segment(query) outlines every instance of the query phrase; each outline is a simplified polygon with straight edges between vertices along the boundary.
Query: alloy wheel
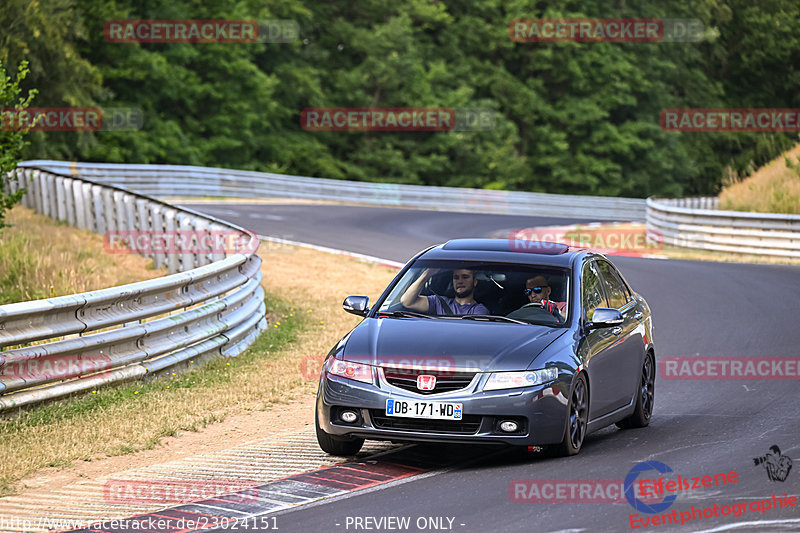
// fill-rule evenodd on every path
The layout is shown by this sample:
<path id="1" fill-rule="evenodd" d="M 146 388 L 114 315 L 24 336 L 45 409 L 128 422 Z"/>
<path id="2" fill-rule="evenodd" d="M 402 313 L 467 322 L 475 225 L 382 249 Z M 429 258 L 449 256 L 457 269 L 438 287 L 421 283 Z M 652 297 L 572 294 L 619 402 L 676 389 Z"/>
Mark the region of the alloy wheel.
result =
<path id="1" fill-rule="evenodd" d="M 573 448 L 580 449 L 586 433 L 588 414 L 588 406 L 586 396 L 586 387 L 584 379 L 578 379 L 572 394 L 571 408 L 570 413 L 570 440 Z"/>

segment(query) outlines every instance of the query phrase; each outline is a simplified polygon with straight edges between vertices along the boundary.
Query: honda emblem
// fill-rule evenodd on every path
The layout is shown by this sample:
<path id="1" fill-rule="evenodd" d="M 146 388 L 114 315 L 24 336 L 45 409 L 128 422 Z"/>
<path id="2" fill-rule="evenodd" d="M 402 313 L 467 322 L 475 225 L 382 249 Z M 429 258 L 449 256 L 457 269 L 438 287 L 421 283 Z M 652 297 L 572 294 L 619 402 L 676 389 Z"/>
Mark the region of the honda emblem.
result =
<path id="1" fill-rule="evenodd" d="M 425 391 L 431 391 L 435 389 L 436 381 L 436 376 L 432 375 L 419 375 L 417 378 L 417 386 L 418 390 Z"/>

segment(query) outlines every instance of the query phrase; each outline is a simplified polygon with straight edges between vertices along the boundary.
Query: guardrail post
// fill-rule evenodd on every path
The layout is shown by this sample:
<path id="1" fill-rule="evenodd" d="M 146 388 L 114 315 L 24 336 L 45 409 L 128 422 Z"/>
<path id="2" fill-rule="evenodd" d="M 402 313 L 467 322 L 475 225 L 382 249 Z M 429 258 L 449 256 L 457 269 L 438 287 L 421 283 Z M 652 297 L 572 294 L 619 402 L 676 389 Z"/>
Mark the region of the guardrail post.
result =
<path id="1" fill-rule="evenodd" d="M 55 220 L 58 220 L 58 196 L 56 180 L 54 176 L 48 176 L 47 182 L 49 205 L 49 216 Z"/>
<path id="2" fill-rule="evenodd" d="M 65 178 L 60 177 L 56 177 L 55 180 L 56 216 L 58 221 L 67 221 L 65 185 Z"/>
<path id="3" fill-rule="evenodd" d="M 215 243 L 211 257 L 212 261 L 216 261 L 224 259 L 226 256 L 227 250 L 224 248 L 217 247 L 216 243 L 220 241 L 222 237 L 227 235 L 227 230 L 222 226 L 213 222 L 210 226 L 211 235 Z M 224 242 L 228 242 L 227 237 Z"/>
<path id="4" fill-rule="evenodd" d="M 113 194 L 114 190 L 103 188 L 101 194 L 103 201 L 103 210 L 105 217 L 106 232 L 115 232 L 118 230 L 116 222 L 116 215 Z"/>
<path id="5" fill-rule="evenodd" d="M 214 261 L 211 256 L 216 246 L 216 241 L 215 236 L 209 230 L 210 225 L 208 221 L 203 219 L 196 219 L 194 222 L 194 228 L 197 239 L 199 251 L 196 255 L 196 266 L 203 266 Z M 205 252 L 207 244 L 211 249 Z"/>
<path id="6" fill-rule="evenodd" d="M 126 214 L 126 209 L 124 203 L 124 193 L 116 190 L 112 192 L 112 196 L 114 208 L 114 223 L 115 221 L 117 231 L 124 231 L 128 230 L 128 226 Z"/>
<path id="7" fill-rule="evenodd" d="M 91 190 L 92 202 L 91 200 L 92 210 L 92 215 L 90 219 L 90 229 L 95 232 L 102 235 L 106 234 L 108 229 L 106 222 L 106 205 L 104 200 L 103 187 L 99 185 L 92 185 Z"/>
<path id="8" fill-rule="evenodd" d="M 177 253 L 176 239 L 178 227 L 177 214 L 176 210 L 169 208 L 164 208 L 163 214 L 165 225 L 167 247 L 166 256 L 168 271 L 170 274 L 180 272 L 180 260 Z"/>
<path id="9" fill-rule="evenodd" d="M 159 236 L 159 242 L 163 242 L 160 237 L 164 237 L 165 223 L 163 213 L 163 208 L 159 205 L 148 202 L 149 207 L 151 214 L 151 227 L 154 235 Z M 165 253 L 157 247 L 153 254 L 154 268 L 159 269 L 164 267 L 167 261 Z"/>
<path id="10" fill-rule="evenodd" d="M 37 213 L 42 214 L 44 213 L 44 199 L 45 193 L 41 173 L 37 170 L 33 170 L 31 173 L 31 178 L 34 192 L 34 196 L 32 199 L 33 205 L 32 207 Z"/>
<path id="11" fill-rule="evenodd" d="M 129 231 L 136 231 L 138 226 L 135 199 L 131 194 L 123 194 L 122 199 L 122 205 L 126 224 L 125 229 Z"/>
<path id="12" fill-rule="evenodd" d="M 48 195 L 47 197 L 48 203 L 47 209 L 49 213 L 46 215 L 54 220 L 58 220 L 58 195 L 56 185 L 56 176 L 46 176 L 46 183 Z"/>
<path id="13" fill-rule="evenodd" d="M 32 172 L 28 170 L 18 169 L 19 173 L 19 182 L 23 188 L 24 187 L 26 191 L 21 200 L 22 205 L 28 208 L 33 208 L 34 204 L 32 188 L 32 183 L 31 176 Z"/>
<path id="14" fill-rule="evenodd" d="M 140 198 L 131 198 L 135 205 L 136 216 L 132 219 L 136 221 L 135 226 L 131 229 L 137 232 L 144 232 L 151 237 L 150 238 L 149 242 L 154 243 L 157 236 L 153 227 L 148 208 L 148 201 Z M 155 256 L 151 248 L 149 252 L 141 254 L 144 256 L 151 259 Z"/>
<path id="15" fill-rule="evenodd" d="M 55 218 L 52 214 L 51 205 L 51 189 L 50 187 L 51 177 L 40 172 L 39 177 L 42 195 L 41 202 L 41 211 L 38 213 Z"/>
<path id="16" fill-rule="evenodd" d="M 196 235 L 193 227 L 191 217 L 182 213 L 178 213 L 178 223 L 180 235 L 180 239 L 175 242 L 180 244 L 176 246 L 182 253 L 179 255 L 181 262 L 180 271 L 186 271 L 201 265 L 196 265 L 196 257 L 197 253 L 191 251 L 194 247 L 195 240 Z"/>
<path id="17" fill-rule="evenodd" d="M 67 223 L 71 226 L 76 227 L 76 201 L 73 184 L 77 182 L 70 178 L 64 178 L 64 189 L 66 216 Z"/>
<path id="18" fill-rule="evenodd" d="M 19 183 L 19 174 L 17 169 L 13 170 L 13 171 L 0 175 L 0 179 L 4 186 L 4 191 L 9 195 L 14 193 L 20 188 Z"/>
<path id="19" fill-rule="evenodd" d="M 80 229 L 87 229 L 86 216 L 86 204 L 87 196 L 84 191 L 84 186 L 87 185 L 80 180 L 73 180 L 72 189 L 75 202 L 75 226 Z"/>

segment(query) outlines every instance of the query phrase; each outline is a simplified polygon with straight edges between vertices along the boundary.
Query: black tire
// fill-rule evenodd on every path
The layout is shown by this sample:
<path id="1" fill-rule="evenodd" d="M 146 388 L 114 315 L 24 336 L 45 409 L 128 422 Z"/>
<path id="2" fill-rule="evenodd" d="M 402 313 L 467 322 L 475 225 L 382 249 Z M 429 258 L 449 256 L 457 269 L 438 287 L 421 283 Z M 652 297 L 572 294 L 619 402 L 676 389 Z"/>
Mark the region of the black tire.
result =
<path id="1" fill-rule="evenodd" d="M 568 414 L 565 433 L 563 441 L 558 445 L 554 446 L 551 451 L 558 456 L 567 456 L 576 455 L 580 450 L 585 439 L 588 423 L 588 389 L 584 375 L 581 373 L 576 376 L 575 381 L 570 394 L 570 400 L 568 406 Z"/>
<path id="2" fill-rule="evenodd" d="M 652 416 L 654 400 L 655 362 L 652 353 L 648 352 L 645 357 L 642 369 L 635 410 L 630 416 L 616 423 L 617 427 L 621 429 L 641 428 L 648 426 Z"/>
<path id="3" fill-rule="evenodd" d="M 315 420 L 316 434 L 319 446 L 325 452 L 331 455 L 340 456 L 351 456 L 357 454 L 360 450 L 365 442 L 363 438 L 347 438 L 330 435 L 320 428 L 317 416 L 315 411 Z"/>

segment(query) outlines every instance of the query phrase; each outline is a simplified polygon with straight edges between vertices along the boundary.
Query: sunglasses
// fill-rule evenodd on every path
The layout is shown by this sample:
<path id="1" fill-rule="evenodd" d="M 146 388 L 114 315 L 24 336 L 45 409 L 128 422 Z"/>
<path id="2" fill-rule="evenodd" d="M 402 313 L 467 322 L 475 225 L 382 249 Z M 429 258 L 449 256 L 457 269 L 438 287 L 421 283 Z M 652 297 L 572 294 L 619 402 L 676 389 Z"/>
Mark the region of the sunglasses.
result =
<path id="1" fill-rule="evenodd" d="M 526 295 L 530 295 L 531 293 L 538 294 L 542 293 L 543 289 L 545 288 L 549 288 L 549 286 L 538 286 L 540 287 L 528 288 L 524 289 L 523 291 Z"/>

